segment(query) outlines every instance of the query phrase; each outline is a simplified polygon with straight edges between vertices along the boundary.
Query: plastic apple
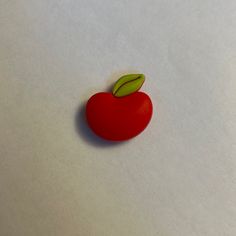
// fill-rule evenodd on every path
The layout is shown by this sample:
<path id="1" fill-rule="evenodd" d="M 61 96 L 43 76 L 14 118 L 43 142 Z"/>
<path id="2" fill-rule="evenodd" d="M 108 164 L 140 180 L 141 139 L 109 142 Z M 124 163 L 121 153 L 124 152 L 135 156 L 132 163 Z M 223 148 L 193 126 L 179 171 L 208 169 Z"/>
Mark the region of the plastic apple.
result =
<path id="1" fill-rule="evenodd" d="M 86 107 L 86 116 L 88 124 L 95 134 L 107 140 L 114 141 L 122 141 L 130 139 L 136 136 L 142 132 L 147 126 L 152 117 L 152 113 L 153 109 L 151 100 L 149 96 L 143 92 L 138 91 L 141 87 L 145 79 L 144 75 L 140 74 L 130 74 L 121 77 L 114 86 L 112 93 L 104 92 L 97 93 L 92 96 L 88 101 Z"/>

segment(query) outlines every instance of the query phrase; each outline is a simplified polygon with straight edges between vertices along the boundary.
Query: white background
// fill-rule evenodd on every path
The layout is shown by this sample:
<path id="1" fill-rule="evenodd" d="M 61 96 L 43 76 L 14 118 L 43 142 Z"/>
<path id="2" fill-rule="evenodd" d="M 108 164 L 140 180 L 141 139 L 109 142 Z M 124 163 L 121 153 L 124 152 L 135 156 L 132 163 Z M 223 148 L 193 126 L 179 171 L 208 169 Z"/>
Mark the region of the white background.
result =
<path id="1" fill-rule="evenodd" d="M 236 0 L 230 0 L 27 0 L 0 0 L 0 236 L 194 236 L 236 236 L 236 65 Z M 92 135 L 85 125 L 81 112 L 84 103 L 93 93 L 106 90 L 124 73 L 144 73 L 147 79 L 142 89 L 151 96 L 154 106 L 154 116 L 148 128 L 137 138 L 119 145 L 114 145 L 101 141 Z"/>

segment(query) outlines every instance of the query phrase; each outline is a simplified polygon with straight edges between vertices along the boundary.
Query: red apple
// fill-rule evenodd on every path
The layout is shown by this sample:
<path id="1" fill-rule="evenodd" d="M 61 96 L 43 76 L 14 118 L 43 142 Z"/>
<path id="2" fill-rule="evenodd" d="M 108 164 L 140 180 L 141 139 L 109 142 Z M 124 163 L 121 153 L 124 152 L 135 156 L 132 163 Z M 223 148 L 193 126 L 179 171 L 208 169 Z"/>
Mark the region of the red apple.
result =
<path id="1" fill-rule="evenodd" d="M 138 79 L 140 79 L 139 75 L 127 75 L 123 77 L 123 82 L 117 85 L 122 85 L 117 87 L 119 89 L 120 96 L 116 96 L 116 94 L 113 89 L 113 94 L 105 92 L 98 93 L 92 96 L 88 101 L 86 107 L 86 115 L 87 121 L 91 129 L 99 136 L 105 139 L 113 141 L 121 141 L 129 139 L 134 137 L 143 131 L 147 126 L 152 116 L 152 103 L 150 97 L 146 94 L 142 92 L 136 92 L 141 87 L 140 82 L 142 82 L 141 85 L 142 85 L 143 81 L 139 81 L 139 85 L 138 88 L 131 85 Z M 121 78 L 117 83 L 121 80 L 122 82 Z M 126 78 L 124 81 L 124 77 Z M 131 78 L 135 77 L 135 79 Z"/>

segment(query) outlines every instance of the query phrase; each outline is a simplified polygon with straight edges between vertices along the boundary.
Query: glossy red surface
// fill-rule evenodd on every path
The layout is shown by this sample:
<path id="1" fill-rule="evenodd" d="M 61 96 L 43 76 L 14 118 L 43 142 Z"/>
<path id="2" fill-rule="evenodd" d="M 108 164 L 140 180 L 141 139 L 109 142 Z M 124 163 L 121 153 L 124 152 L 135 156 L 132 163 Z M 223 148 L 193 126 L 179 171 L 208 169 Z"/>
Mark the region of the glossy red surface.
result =
<path id="1" fill-rule="evenodd" d="M 121 141 L 129 139 L 137 135 L 145 129 L 149 122 L 151 118 L 152 114 L 152 104 L 151 100 L 148 95 L 142 92 L 136 92 L 130 95 L 123 97 L 118 98 L 109 93 L 102 92 L 94 95 L 88 100 L 86 107 L 86 115 L 87 121 L 91 129 L 99 136 L 105 139 L 113 141 Z"/>

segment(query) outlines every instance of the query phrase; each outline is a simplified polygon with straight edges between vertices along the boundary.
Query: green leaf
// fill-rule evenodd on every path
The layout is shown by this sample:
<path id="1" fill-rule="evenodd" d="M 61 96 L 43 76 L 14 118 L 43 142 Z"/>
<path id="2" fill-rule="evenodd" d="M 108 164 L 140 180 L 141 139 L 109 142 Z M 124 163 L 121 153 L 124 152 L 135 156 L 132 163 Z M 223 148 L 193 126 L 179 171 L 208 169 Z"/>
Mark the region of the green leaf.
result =
<path id="1" fill-rule="evenodd" d="M 145 76 L 142 74 L 129 74 L 121 77 L 115 84 L 112 91 L 113 95 L 117 97 L 121 97 L 129 95 L 139 90 L 142 86 L 145 80 Z"/>

